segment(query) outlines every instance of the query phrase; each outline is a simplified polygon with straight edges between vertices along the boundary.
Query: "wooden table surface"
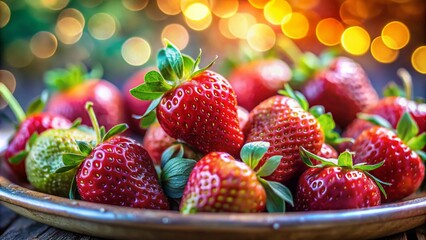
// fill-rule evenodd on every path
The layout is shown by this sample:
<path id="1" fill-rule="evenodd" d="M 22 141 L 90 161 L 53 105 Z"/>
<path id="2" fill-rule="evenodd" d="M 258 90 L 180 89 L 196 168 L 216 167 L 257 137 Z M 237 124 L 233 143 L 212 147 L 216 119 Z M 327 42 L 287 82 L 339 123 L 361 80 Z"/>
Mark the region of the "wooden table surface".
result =
<path id="1" fill-rule="evenodd" d="M 0 204 L 0 240 L 14 240 L 18 239 L 23 240 L 31 239 L 52 240 L 76 240 L 80 239 L 89 240 L 100 240 L 100 238 L 82 235 L 62 230 L 40 223 L 34 221 L 16 214 L 12 211 Z M 382 240 L 426 240 L 426 224 L 415 229 L 380 239 Z"/>

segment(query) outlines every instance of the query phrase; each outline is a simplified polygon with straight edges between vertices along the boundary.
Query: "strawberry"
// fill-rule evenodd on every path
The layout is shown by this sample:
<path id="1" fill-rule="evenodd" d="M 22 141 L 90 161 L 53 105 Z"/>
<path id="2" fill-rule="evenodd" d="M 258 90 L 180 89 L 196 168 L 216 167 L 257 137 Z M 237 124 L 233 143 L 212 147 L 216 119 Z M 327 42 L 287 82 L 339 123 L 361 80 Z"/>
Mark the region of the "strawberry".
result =
<path id="1" fill-rule="evenodd" d="M 185 157 L 188 158 L 193 159 L 197 158 L 197 153 L 184 144 L 179 142 L 175 139 L 166 134 L 157 121 L 148 128 L 144 137 L 142 146 L 143 145 L 150 155 L 155 165 L 159 165 L 161 161 L 161 157 L 164 151 L 173 145 L 177 144 L 181 144 L 184 148 Z"/>
<path id="2" fill-rule="evenodd" d="M 144 79 L 147 72 L 148 72 L 154 69 L 150 67 L 144 69 L 137 72 L 129 78 L 123 86 L 122 91 L 123 97 L 127 112 L 127 122 L 129 123 L 130 129 L 134 132 L 139 134 L 143 136 L 147 130 L 142 128 L 141 128 L 139 124 L 139 120 L 132 117 L 135 115 L 142 115 L 147 109 L 151 102 L 152 101 L 146 101 L 140 100 L 134 97 L 130 94 L 130 90 L 135 87 L 139 85 L 144 83 Z"/>
<path id="3" fill-rule="evenodd" d="M 369 164 L 375 164 L 384 160 L 384 165 L 380 168 L 372 171 L 372 174 L 381 179 L 392 184 L 384 187 L 388 197 L 382 201 L 387 202 L 391 202 L 396 201 L 408 196 L 416 191 L 420 186 L 424 178 L 425 172 L 425 167 L 422 161 L 421 157 L 426 159 L 426 154 L 420 150 L 426 145 L 426 131 L 417 136 L 418 132 L 418 126 L 407 111 L 405 112 L 397 124 L 396 134 L 392 129 L 391 125 L 383 119 L 377 116 L 373 117 L 369 116 L 367 117 L 363 116 L 364 119 L 368 119 L 373 121 L 379 119 L 387 127 L 377 126 L 368 129 L 362 132 L 355 141 L 352 150 L 356 152 L 354 162 L 359 163 L 365 161 Z"/>
<path id="4" fill-rule="evenodd" d="M 157 174 L 152 161 L 147 151 L 140 145 L 130 138 L 116 135 L 128 129 L 126 124 L 115 125 L 109 132 L 105 133 L 104 128 L 100 129 L 93 109 L 93 103 L 87 102 L 86 108 L 92 121 L 93 126 L 97 136 L 96 142 L 94 148 L 88 142 L 77 142 L 80 150 L 80 154 L 67 154 L 63 155 L 63 161 L 65 166 L 56 172 L 65 172 L 78 167 L 77 173 L 75 179 L 76 187 L 82 199 L 86 201 L 139 208 L 158 209 L 169 209 L 168 201 L 159 184 Z M 74 186 L 70 192 L 70 197 L 73 197 Z"/>
<path id="5" fill-rule="evenodd" d="M 237 107 L 237 111 L 239 126 L 245 137 L 246 136 L 247 136 L 249 129 L 250 131 L 249 113 L 246 109 L 240 106 Z"/>
<path id="6" fill-rule="evenodd" d="M 167 134 L 176 139 L 184 141 L 202 153 L 217 151 L 227 152 L 235 156 L 237 155 L 245 139 L 239 127 L 237 116 L 237 103 L 235 94 L 229 82 L 222 76 L 212 71 L 206 69 L 211 66 L 213 62 L 204 68 L 197 70 L 200 59 L 200 55 L 195 61 L 186 55 L 182 55 L 176 47 L 167 41 L 165 48 L 159 51 L 157 59 L 159 72 L 153 71 L 146 73 L 145 83 L 131 90 L 131 94 L 137 98 L 144 100 L 153 100 L 147 111 L 143 116 L 142 125 L 149 125 L 157 117 L 161 126 Z"/>
<path id="7" fill-rule="evenodd" d="M 342 141 L 334 130 L 335 124 L 330 114 L 324 114 L 324 109 L 320 106 L 314 106 L 308 111 L 308 104 L 300 92 L 294 92 L 287 83 L 284 90 L 279 92 L 287 96 L 281 96 L 277 95 L 266 100 L 254 108 L 250 113 L 250 123 L 251 128 L 246 142 L 259 141 L 267 141 L 272 145 L 260 163 L 260 167 L 268 157 L 275 155 L 282 155 L 283 157 L 277 170 L 270 176 L 266 179 L 287 183 L 301 174 L 306 167 L 301 160 L 299 154 L 299 147 L 303 146 L 311 152 L 318 153 L 325 142 L 338 142 Z"/>
<path id="8" fill-rule="evenodd" d="M 266 99 L 273 96 L 283 87 L 285 83 L 289 82 L 291 77 L 291 71 L 286 63 L 278 59 L 263 59 L 259 60 L 256 60 L 252 62 L 243 64 L 234 69 L 230 75 L 229 80 L 237 96 L 238 104 L 250 111 L 261 102 Z"/>
<path id="9" fill-rule="evenodd" d="M 352 120 L 356 118 L 356 114 L 360 112 L 370 105 L 374 105 L 378 100 L 378 95 L 362 67 L 357 63 L 351 59 L 344 57 L 335 57 L 328 53 L 322 55 L 321 60 L 313 54 L 309 52 L 303 54 L 294 43 L 287 39 L 281 38 L 277 43 L 284 51 L 288 52 L 290 57 L 296 65 L 293 70 L 293 77 L 290 83 L 295 86 L 301 87 L 301 91 L 311 105 L 323 105 L 326 111 L 331 113 L 337 125 L 344 129 Z"/>
<path id="10" fill-rule="evenodd" d="M 62 115 L 73 121 L 78 118 L 82 118 L 82 124 L 90 125 L 90 118 L 84 110 L 85 102 L 90 101 L 95 102 L 95 111 L 100 120 L 100 123 L 108 129 L 115 125 L 124 121 L 125 111 L 123 100 L 119 89 L 111 83 L 107 81 L 94 78 L 86 75 L 88 79 L 85 82 L 82 68 L 76 66 L 72 66 L 68 70 L 60 69 L 48 72 L 46 76 L 45 82 L 49 89 L 55 91 L 48 102 L 46 111 Z"/>
<path id="11" fill-rule="evenodd" d="M 35 136 L 43 132 L 48 129 L 63 129 L 71 127 L 71 122 L 62 116 L 56 114 L 42 113 L 41 110 L 43 109 L 46 95 L 42 94 L 41 98 L 35 100 L 29 107 L 26 113 L 24 112 L 19 104 L 12 94 L 4 84 L 0 82 L 0 94 L 9 104 L 15 115 L 18 120 L 18 127 L 16 132 L 15 132 L 6 149 L 4 159 L 18 179 L 25 182 L 27 179 L 25 169 L 25 159 L 28 153 L 29 147 L 35 139 Z"/>
<path id="12" fill-rule="evenodd" d="M 326 159 L 333 158 L 338 158 L 338 154 L 336 150 L 333 147 L 326 143 L 324 143 L 321 147 L 320 151 L 317 155 L 323 158 L 328 158 Z"/>
<path id="13" fill-rule="evenodd" d="M 329 159 L 323 158 L 309 152 L 302 147 L 300 153 L 303 160 L 310 168 L 301 175 L 298 185 L 295 200 L 295 210 L 300 211 L 333 210 L 362 208 L 366 207 L 377 206 L 381 204 L 381 199 L 380 190 L 384 193 L 382 184 L 386 184 L 367 172 L 371 170 L 378 169 L 383 165 L 383 162 L 373 165 L 365 165 L 364 163 L 353 165 L 352 156 L 350 152 L 346 151 L 339 155 L 338 159 Z M 321 163 L 318 165 L 313 165 L 310 159 L 314 159 Z"/>
<path id="14" fill-rule="evenodd" d="M 384 91 L 385 98 L 382 99 L 374 105 L 363 111 L 364 113 L 376 115 L 380 116 L 389 122 L 393 128 L 396 128 L 399 120 L 406 110 L 416 122 L 419 128 L 419 133 L 426 131 L 426 103 L 420 103 L 410 100 L 411 96 L 411 79 L 405 69 L 399 69 L 398 73 L 403 80 L 405 87 L 405 91 L 399 89 L 395 84 L 391 83 Z M 359 119 L 355 119 L 347 128 L 343 133 L 343 136 L 347 137 L 356 138 L 365 130 L 373 126 L 374 125 L 365 120 Z M 346 144 L 340 147 L 341 149 L 346 148 L 350 148 L 351 145 Z"/>
<path id="15" fill-rule="evenodd" d="M 268 159 L 266 163 L 255 172 L 254 170 L 269 147 L 269 143 L 265 142 L 253 142 L 243 146 L 241 153 L 242 162 L 236 160 L 230 154 L 223 152 L 211 152 L 198 161 L 192 170 L 185 188 L 180 206 L 180 211 L 184 214 L 203 212 L 262 212 L 266 208 L 271 212 L 283 212 L 285 208 L 284 200 L 292 205 L 292 199 L 290 191 L 282 184 L 275 182 L 268 182 L 262 178 L 269 175 L 277 168 L 280 161 L 281 156 L 274 156 Z"/>

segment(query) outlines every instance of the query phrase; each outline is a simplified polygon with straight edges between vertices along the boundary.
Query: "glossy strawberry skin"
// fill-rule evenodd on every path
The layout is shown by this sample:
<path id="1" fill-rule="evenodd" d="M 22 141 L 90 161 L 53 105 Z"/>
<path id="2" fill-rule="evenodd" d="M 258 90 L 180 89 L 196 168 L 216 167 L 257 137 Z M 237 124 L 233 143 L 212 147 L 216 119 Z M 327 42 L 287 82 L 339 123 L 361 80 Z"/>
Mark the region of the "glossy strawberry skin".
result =
<path id="1" fill-rule="evenodd" d="M 374 105 L 378 100 L 378 96 L 366 74 L 360 65 L 356 63 L 352 60 L 344 57 L 337 57 L 328 68 L 320 72 L 312 79 L 307 82 L 302 88 L 302 92 L 307 99 L 311 106 L 318 105 L 324 106 L 326 112 L 331 112 L 335 121 L 341 128 L 345 128 L 352 120 L 356 118 L 356 114 L 360 112 L 370 105 Z"/>
<path id="2" fill-rule="evenodd" d="M 168 201 L 159 184 L 157 174 L 151 159 L 147 151 L 140 145 L 133 140 L 126 137 L 115 136 L 95 147 L 87 158 L 82 163 L 77 172 L 76 178 L 77 188 L 82 199 L 87 201 L 101 203 L 138 208 L 153 209 L 169 209 Z"/>
<path id="3" fill-rule="evenodd" d="M 173 144 L 177 140 L 167 135 L 167 134 L 162 128 L 157 121 L 154 124 L 150 125 L 145 134 L 143 141 L 143 145 L 144 147 L 148 152 L 152 159 L 155 165 L 156 164 L 157 165 L 161 163 L 161 156 L 164 150 L 165 150 Z"/>
<path id="4" fill-rule="evenodd" d="M 299 180 L 295 201 L 295 210 L 300 211 L 333 210 L 348 209 L 362 208 L 366 207 L 377 206 L 381 204 L 381 198 L 379 189 L 372 179 L 365 175 L 365 173 L 355 170 L 347 169 L 339 167 L 328 167 L 326 168 L 310 168 L 303 173 Z"/>
<path id="5" fill-rule="evenodd" d="M 20 124 L 18 129 L 14 135 L 7 148 L 5 152 L 5 160 L 13 171 L 19 180 L 26 181 L 25 160 L 23 160 L 18 164 L 13 164 L 9 162 L 9 159 L 21 151 L 25 150 L 26 144 L 29 139 L 33 133 L 41 133 L 48 129 L 65 129 L 71 127 L 71 122 L 67 119 L 61 116 L 56 114 L 42 113 L 38 113 L 29 116 Z"/>
<path id="6" fill-rule="evenodd" d="M 132 131 L 139 134 L 143 136 L 147 130 L 141 128 L 139 122 L 140 124 L 140 119 L 135 119 L 132 115 L 136 115 L 140 116 L 144 114 L 151 102 L 152 101 L 147 101 L 138 99 L 133 96 L 129 93 L 130 90 L 139 85 L 144 83 L 144 78 L 147 72 L 155 68 L 148 68 L 139 71 L 129 78 L 123 86 L 122 91 L 124 102 L 126 107 L 127 115 L 127 121 Z"/>
<path id="7" fill-rule="evenodd" d="M 264 101 L 253 109 L 250 113 L 250 118 L 251 128 L 246 142 L 263 141 L 268 141 L 271 145 L 267 152 L 260 162 L 259 167 L 263 165 L 268 158 L 275 155 L 283 155 L 281 162 L 273 174 L 265 178 L 265 179 L 284 183 L 298 176 L 306 169 L 306 165 L 302 161 L 299 154 L 299 147 L 302 146 L 309 151 L 315 154 L 319 152 L 324 142 L 324 136 L 319 123 L 311 114 L 302 109 L 298 103 L 293 99 L 283 96 L 274 96 Z"/>
<path id="8" fill-rule="evenodd" d="M 174 89 L 166 93 L 162 98 L 160 103 L 157 108 L 157 118 L 160 124 L 166 133 L 174 138 L 182 140 L 204 153 L 219 151 L 227 152 L 234 156 L 237 156 L 244 140 L 243 134 L 239 127 L 237 116 L 237 103 L 235 94 L 227 80 L 220 75 L 211 71 L 207 70 L 189 80 L 184 82 Z"/>
<path id="9" fill-rule="evenodd" d="M 328 144 L 324 143 L 321 147 L 320 151 L 316 154 L 317 156 L 328 159 L 333 158 L 333 159 L 337 159 L 338 157 L 338 153 L 333 147 Z M 314 159 L 311 158 L 311 162 L 315 165 L 321 164 L 318 160 Z"/>
<path id="10" fill-rule="evenodd" d="M 420 186 L 424 178 L 425 171 L 425 167 L 419 156 L 407 146 L 397 137 L 395 133 L 382 127 L 373 127 L 364 131 L 356 140 L 352 148 L 355 153 L 354 164 L 365 162 L 368 164 L 376 164 L 382 161 L 385 161 L 381 167 L 370 172 L 374 176 L 383 181 L 392 184 L 391 186 L 383 185 L 387 195 L 387 200 L 382 196 L 382 202 L 391 202 L 399 200 L 415 192 Z"/>
<path id="11" fill-rule="evenodd" d="M 90 101 L 94 103 L 94 110 L 99 120 L 99 124 L 108 130 L 115 125 L 124 122 L 125 118 L 125 110 L 123 100 L 119 89 L 112 84 L 104 80 L 91 80 L 83 82 L 83 83 L 63 92 L 58 92 L 52 95 L 46 107 L 46 111 L 61 115 L 72 121 L 78 118 L 82 118 L 82 124 L 91 126 L 90 118 L 84 107 L 86 102 Z"/>
<path id="12" fill-rule="evenodd" d="M 229 80 L 237 96 L 238 104 L 250 111 L 262 101 L 277 94 L 278 90 L 282 89 L 285 83 L 289 82 L 291 75 L 291 71 L 286 63 L 278 59 L 270 59 L 266 60 L 260 60 L 241 65 L 234 70 L 230 75 Z"/>
<path id="13" fill-rule="evenodd" d="M 426 131 L 426 104 L 422 103 L 417 103 L 402 97 L 387 97 L 382 99 L 375 105 L 368 108 L 363 112 L 370 114 L 379 115 L 388 121 L 395 129 L 399 120 L 402 116 L 405 111 L 407 110 L 417 124 L 419 128 L 419 133 Z M 361 119 L 355 119 L 347 128 L 342 135 L 344 137 L 356 138 L 365 130 L 369 128 L 374 126 L 373 124 Z M 342 149 L 350 148 L 351 144 L 341 144 L 343 145 L 338 147 Z"/>
<path id="14" fill-rule="evenodd" d="M 264 189 L 257 179 L 255 172 L 242 162 L 236 161 L 232 156 L 227 153 L 219 152 L 212 152 L 205 156 L 196 164 L 189 177 L 188 182 L 185 188 L 180 206 L 180 210 L 185 213 L 202 212 L 260 212 L 264 210 L 266 206 L 266 194 Z"/>

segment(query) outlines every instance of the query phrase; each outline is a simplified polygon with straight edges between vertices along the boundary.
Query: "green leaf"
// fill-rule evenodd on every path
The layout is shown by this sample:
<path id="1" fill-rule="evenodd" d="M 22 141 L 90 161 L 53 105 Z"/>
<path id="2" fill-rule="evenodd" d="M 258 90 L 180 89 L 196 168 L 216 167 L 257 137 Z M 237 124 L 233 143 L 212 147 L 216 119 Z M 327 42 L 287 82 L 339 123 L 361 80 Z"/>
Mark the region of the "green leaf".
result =
<path id="1" fill-rule="evenodd" d="M 151 90 L 159 92 L 165 92 L 173 88 L 162 76 L 160 73 L 154 70 L 149 72 L 145 75 L 145 80 L 144 78 L 145 83 L 149 86 Z"/>
<path id="2" fill-rule="evenodd" d="M 180 158 L 176 157 L 176 158 L 171 159 L 167 162 L 162 170 L 161 176 L 161 180 L 162 186 L 166 195 L 171 198 L 181 198 L 191 172 L 195 165 L 197 161 L 190 159 Z"/>
<path id="3" fill-rule="evenodd" d="M 398 86 L 395 82 L 390 82 L 390 83 L 386 85 L 383 91 L 383 93 L 384 97 L 388 97 L 395 96 L 404 97 L 405 99 L 405 91 Z"/>
<path id="4" fill-rule="evenodd" d="M 268 212 L 285 212 L 285 202 L 286 202 L 290 203 L 293 207 L 293 198 L 290 190 L 286 187 L 280 183 L 271 181 L 267 181 L 263 179 L 259 178 L 258 178 L 260 182 L 264 188 L 267 196 L 266 205 Z"/>
<path id="5" fill-rule="evenodd" d="M 107 139 L 105 138 L 106 132 L 105 127 L 103 126 L 101 126 L 99 131 L 100 131 L 101 140 L 102 139 Z"/>
<path id="6" fill-rule="evenodd" d="M 321 105 L 314 105 L 316 106 L 312 106 L 309 110 L 310 113 L 316 118 L 317 118 L 322 115 L 325 114 L 325 110 L 323 106 Z"/>
<path id="7" fill-rule="evenodd" d="M 368 172 L 363 172 L 372 179 L 373 179 L 373 180 L 376 184 L 386 199 L 387 197 L 387 196 L 386 192 L 383 187 L 382 185 L 386 185 L 388 186 L 392 185 L 390 183 L 384 182 L 377 178 L 375 176 Z"/>
<path id="8" fill-rule="evenodd" d="M 301 92 L 295 91 L 296 100 L 298 101 L 302 108 L 303 109 L 307 111 L 309 108 L 309 104 L 307 100 L 303 94 Z"/>
<path id="9" fill-rule="evenodd" d="M 150 112 L 154 111 L 161 101 L 161 97 L 160 97 L 156 99 L 151 102 L 146 111 L 142 116 L 142 118 L 146 117 L 149 113 L 150 115 Z"/>
<path id="10" fill-rule="evenodd" d="M 76 199 L 77 187 L 76 181 L 76 177 L 73 177 L 71 182 L 69 194 L 69 199 L 73 200 Z"/>
<path id="11" fill-rule="evenodd" d="M 156 121 L 156 111 L 150 111 L 147 115 L 143 117 L 140 123 L 140 127 L 144 129 L 146 129 Z"/>
<path id="12" fill-rule="evenodd" d="M 27 150 L 23 150 L 19 152 L 8 159 L 9 162 L 13 164 L 18 164 L 23 160 L 25 159 L 28 154 L 28 151 Z"/>
<path id="13" fill-rule="evenodd" d="M 423 149 L 426 145 L 426 132 L 424 132 L 419 135 L 410 139 L 407 143 L 411 150 L 419 150 Z"/>
<path id="14" fill-rule="evenodd" d="M 166 40 L 166 47 L 160 50 L 157 55 L 157 65 L 162 75 L 166 80 L 171 81 L 177 81 L 183 77 L 183 59 L 180 51 L 172 44 Z"/>
<path id="15" fill-rule="evenodd" d="M 215 62 L 218 58 L 217 54 L 214 59 L 206 66 L 196 71 L 191 74 L 190 78 L 192 78 L 200 74 L 210 68 Z"/>
<path id="16" fill-rule="evenodd" d="M 352 153 L 346 150 L 345 152 L 341 153 L 338 157 L 338 166 L 350 168 L 354 167 L 353 166 Z"/>
<path id="17" fill-rule="evenodd" d="M 278 156 L 273 156 L 267 159 L 265 163 L 265 164 L 262 165 L 257 172 L 257 176 L 262 177 L 270 176 L 277 168 L 281 162 L 282 156 L 276 155 Z"/>
<path id="18" fill-rule="evenodd" d="M 421 150 L 416 150 L 415 152 L 417 153 L 424 163 L 425 161 L 426 163 L 426 152 L 425 152 Z"/>
<path id="19" fill-rule="evenodd" d="M 79 154 L 70 153 L 66 153 L 62 155 L 62 160 L 64 165 L 67 166 L 71 166 L 75 167 L 81 163 L 86 157 L 86 156 Z"/>
<path id="20" fill-rule="evenodd" d="M 92 150 L 92 146 L 90 146 L 87 142 L 78 140 L 74 141 L 77 143 L 79 149 L 82 154 L 87 156 L 88 155 L 90 154 Z"/>
<path id="21" fill-rule="evenodd" d="M 284 86 L 284 90 L 277 91 L 283 95 L 291 98 L 297 101 L 302 108 L 303 109 L 307 111 L 308 111 L 309 105 L 305 97 L 300 92 L 294 91 L 288 83 L 287 82 Z"/>
<path id="22" fill-rule="evenodd" d="M 36 141 L 38 137 L 39 136 L 37 132 L 34 132 L 27 141 L 25 148 L 25 150 L 29 152 L 31 148 L 34 144 Z"/>
<path id="23" fill-rule="evenodd" d="M 79 127 L 81 125 L 82 119 L 80 118 L 78 118 L 74 120 L 70 128 L 71 129 Z"/>
<path id="24" fill-rule="evenodd" d="M 123 123 L 121 124 L 116 125 L 113 127 L 106 133 L 102 139 L 102 142 L 106 140 L 107 140 L 113 136 L 120 134 L 127 130 L 129 128 L 127 124 Z"/>
<path id="25" fill-rule="evenodd" d="M 27 109 L 26 114 L 28 116 L 33 114 L 42 112 L 49 97 L 49 95 L 47 91 L 43 91 L 39 97 L 38 97 L 33 101 L 32 101 Z"/>
<path id="26" fill-rule="evenodd" d="M 59 168 L 54 172 L 57 173 L 62 173 L 67 172 L 77 167 L 75 166 L 65 166 L 60 168 Z"/>
<path id="27" fill-rule="evenodd" d="M 368 165 L 364 163 L 357 164 L 353 166 L 353 168 L 358 170 L 365 171 L 371 171 L 376 169 L 382 166 L 385 162 L 386 161 L 381 161 L 383 162 L 380 162 L 376 164 L 372 165 Z"/>
<path id="28" fill-rule="evenodd" d="M 199 49 L 199 53 L 194 63 L 191 73 L 192 73 L 199 69 L 199 64 L 201 60 L 202 50 L 203 49 Z"/>
<path id="29" fill-rule="evenodd" d="M 251 169 L 255 169 L 258 165 L 260 161 L 263 157 L 267 151 L 270 145 L 270 143 L 269 142 L 261 141 L 258 141 L 254 142 L 250 142 L 245 144 L 242 148 L 240 153 L 241 159 L 242 161 L 248 165 Z"/>
<path id="30" fill-rule="evenodd" d="M 173 144 L 165 150 L 163 152 L 161 158 L 161 168 L 164 168 L 165 164 L 171 159 L 175 157 L 179 157 L 182 158 L 183 156 L 183 146 L 180 144 Z M 178 152 L 177 155 L 176 154 L 175 156 L 176 152 Z"/>
<path id="31" fill-rule="evenodd" d="M 82 83 L 84 80 L 85 68 L 81 65 L 72 65 L 65 69 L 55 69 L 47 72 L 45 75 L 44 81 L 48 88 L 53 91 L 64 91 Z"/>
<path id="32" fill-rule="evenodd" d="M 405 143 L 406 143 L 418 134 L 419 130 L 417 124 L 413 119 L 408 112 L 405 112 L 399 121 L 396 128 L 398 137 Z"/>
<path id="33" fill-rule="evenodd" d="M 378 115 L 375 115 L 363 113 L 358 113 L 357 116 L 357 118 L 368 121 L 369 122 L 375 125 L 383 127 L 389 129 L 393 129 L 392 125 L 385 119 L 382 117 Z"/>
<path id="34" fill-rule="evenodd" d="M 182 53 L 183 62 L 184 66 L 183 73 L 184 78 L 189 78 L 190 76 L 194 71 L 194 67 L 195 63 L 194 58 L 193 60 L 190 56 L 183 54 Z"/>
<path id="35" fill-rule="evenodd" d="M 151 87 L 151 86 L 146 83 L 144 83 L 130 90 L 131 95 L 138 99 L 143 100 L 153 100 L 161 97 L 164 93 L 164 91 L 154 91 Z"/>
<path id="36" fill-rule="evenodd" d="M 104 70 L 102 64 L 98 63 L 93 66 L 95 67 L 92 67 L 91 71 L 84 74 L 84 78 L 87 79 L 101 79 L 104 73 Z"/>
<path id="37" fill-rule="evenodd" d="M 303 85 L 311 75 L 311 71 L 310 71 L 307 69 L 302 68 L 298 66 L 296 66 L 292 71 L 292 77 L 291 82 L 293 86 L 299 86 Z M 284 95 L 280 89 L 279 94 Z"/>
<path id="38" fill-rule="evenodd" d="M 316 155 L 310 152 L 303 147 L 301 147 L 303 146 L 299 147 L 299 152 L 303 162 L 308 166 L 311 167 L 318 167 L 318 164 L 317 166 L 313 165 L 310 159 L 311 158 L 317 160 L 321 162 L 321 167 L 324 166 L 338 166 L 338 160 L 336 159 L 327 159 Z"/>

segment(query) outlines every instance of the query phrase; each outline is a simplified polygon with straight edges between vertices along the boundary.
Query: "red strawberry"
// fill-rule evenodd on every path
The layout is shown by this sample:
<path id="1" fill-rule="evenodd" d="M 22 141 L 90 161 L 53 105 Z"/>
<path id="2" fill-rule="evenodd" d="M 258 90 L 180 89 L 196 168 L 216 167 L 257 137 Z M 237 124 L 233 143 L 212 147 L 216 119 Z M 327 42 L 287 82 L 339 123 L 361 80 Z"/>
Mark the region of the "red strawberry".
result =
<path id="1" fill-rule="evenodd" d="M 283 87 L 285 83 L 289 82 L 291 77 L 291 71 L 286 63 L 278 59 L 271 59 L 265 60 L 263 59 L 240 65 L 232 71 L 229 80 L 237 96 L 238 104 L 250 111 L 262 101 L 277 94 L 277 91 Z"/>
<path id="2" fill-rule="evenodd" d="M 5 160 L 16 176 L 19 180 L 26 181 L 25 163 L 25 159 L 29 149 L 28 148 L 30 144 L 30 140 L 34 134 L 39 134 L 48 129 L 68 128 L 71 126 L 71 122 L 62 116 L 55 114 L 43 113 L 39 112 L 44 108 L 44 103 L 42 99 L 38 99 L 31 104 L 26 114 L 5 85 L 0 82 L 0 94 L 9 104 L 14 113 L 17 118 L 19 123 L 17 131 L 15 132 L 6 149 L 5 154 Z"/>
<path id="3" fill-rule="evenodd" d="M 77 189 L 82 199 L 87 201 L 108 204 L 138 208 L 157 209 L 169 209 L 168 201 L 159 184 L 157 174 L 153 163 L 147 151 L 132 139 L 126 137 L 113 135 L 126 131 L 127 127 L 124 123 L 114 127 L 106 134 L 100 130 L 92 107 L 92 103 L 88 101 L 86 108 L 93 122 L 93 126 L 97 135 L 96 145 L 92 150 L 92 146 L 84 142 L 77 142 L 81 151 L 81 155 L 67 154 L 63 156 L 65 167 L 58 170 L 57 172 L 65 171 L 74 168 L 78 166 L 75 180 Z"/>
<path id="4" fill-rule="evenodd" d="M 131 90 L 131 94 L 140 99 L 153 101 L 144 116 L 142 124 L 147 125 L 155 119 L 155 107 L 158 121 L 166 133 L 172 137 L 183 141 L 204 153 L 219 151 L 227 152 L 236 157 L 243 143 L 243 134 L 239 127 L 237 116 L 237 105 L 235 93 L 227 80 L 217 73 L 207 70 L 213 62 L 205 68 L 196 71 L 200 58 L 199 56 L 195 62 L 190 57 L 181 54 L 171 43 L 167 43 L 167 47 L 159 51 L 157 60 L 161 74 L 153 70 L 146 74 L 145 83 Z"/>
<path id="5" fill-rule="evenodd" d="M 380 116 L 389 122 L 393 128 L 396 128 L 398 121 L 406 110 L 408 112 L 418 125 L 420 133 L 426 131 L 426 103 L 420 103 L 410 100 L 411 96 L 411 79 L 405 69 L 399 69 L 398 73 L 403 80 L 405 87 L 405 91 L 399 89 L 399 87 L 392 83 L 384 90 L 384 94 L 385 98 L 381 99 L 378 103 L 366 109 L 364 113 L 376 115 Z M 355 119 L 347 128 L 344 132 L 343 136 L 354 138 L 358 137 L 361 133 L 363 131 L 373 126 L 373 124 L 361 119 Z M 345 144 L 339 147 L 342 148 L 350 148 L 350 144 Z"/>
<path id="6" fill-rule="evenodd" d="M 380 191 L 378 185 L 381 181 L 363 170 L 379 169 L 382 163 L 374 165 L 353 165 L 351 153 L 347 152 L 342 153 L 337 159 L 327 159 L 319 157 L 301 148 L 301 156 L 305 163 L 312 168 L 305 171 L 300 178 L 295 199 L 295 210 L 300 211 L 333 210 L 361 208 L 381 205 L 381 200 Z M 313 165 L 309 160 L 313 158 L 320 162 L 324 166 L 321 168 Z"/>
<path id="7" fill-rule="evenodd" d="M 336 122 L 340 127 L 344 128 L 355 118 L 357 113 L 362 111 L 367 107 L 375 104 L 378 100 L 378 96 L 366 74 L 360 65 L 350 59 L 343 57 L 338 57 L 326 68 L 316 74 L 314 78 L 308 81 L 302 88 L 302 92 L 305 96 L 311 105 L 322 105 L 327 112 L 331 112 Z"/>
<path id="8" fill-rule="evenodd" d="M 328 144 L 324 143 L 321 147 L 320 151 L 317 155 L 323 158 L 329 159 L 332 158 L 336 158 L 338 157 L 338 153 L 337 152 L 333 147 Z"/>
<path id="9" fill-rule="evenodd" d="M 47 106 L 47 111 L 62 115 L 73 121 L 78 118 L 82 118 L 82 123 L 86 125 L 90 125 L 90 120 L 88 115 L 84 110 L 85 103 L 91 100 L 95 105 L 95 110 L 100 122 L 107 130 L 119 123 L 124 122 L 125 110 L 123 100 L 119 89 L 109 82 L 104 80 L 92 79 L 84 81 L 84 77 L 81 68 L 74 66 L 68 70 L 55 70 L 47 73 L 46 82 L 48 87 L 56 91 L 51 97 Z"/>
<path id="10" fill-rule="evenodd" d="M 140 100 L 134 97 L 130 94 L 130 90 L 139 85 L 144 83 L 144 80 L 146 73 L 154 69 L 150 67 L 144 69 L 137 72 L 127 80 L 122 89 L 123 97 L 127 112 L 127 122 L 129 123 L 131 130 L 142 135 L 145 135 L 146 130 L 140 127 L 140 121 L 132 116 L 134 115 L 143 115 L 146 111 L 151 102 L 152 101 L 146 101 Z"/>
<path id="11" fill-rule="evenodd" d="M 159 165 L 161 162 L 161 158 L 164 151 L 170 147 L 175 144 L 181 144 L 184 149 L 184 157 L 191 159 L 198 159 L 197 153 L 196 153 L 191 149 L 183 143 L 180 143 L 175 139 L 166 134 L 158 122 L 155 122 L 148 128 L 144 137 L 143 141 L 143 145 L 150 155 L 155 165 Z"/>
<path id="12" fill-rule="evenodd" d="M 251 128 L 246 142 L 261 141 L 267 141 L 272 145 L 259 164 L 262 166 L 267 158 L 276 155 L 283 155 L 281 162 L 277 169 L 268 179 L 279 182 L 287 182 L 293 178 L 297 177 L 304 171 L 305 167 L 299 156 L 299 147 L 304 147 L 315 153 L 319 152 L 324 142 L 324 134 L 318 121 L 312 114 L 308 112 L 295 100 L 289 97 L 277 95 L 264 101 L 253 109 L 250 113 L 250 118 Z"/>
<path id="13" fill-rule="evenodd" d="M 265 181 L 262 177 L 268 176 L 275 170 L 279 163 L 281 156 L 275 156 L 268 159 L 267 163 L 256 172 L 252 170 L 257 167 L 259 161 L 268 149 L 269 144 L 265 142 L 253 142 L 244 146 L 241 152 L 241 157 L 244 162 L 236 161 L 229 153 L 219 152 L 211 152 L 198 161 L 191 173 L 183 194 L 182 200 L 180 206 L 180 211 L 185 214 L 201 212 L 262 212 L 266 208 L 270 211 L 284 211 L 284 200 L 292 204 L 292 199 L 290 191 L 284 186 L 276 182 L 271 182 Z"/>
<path id="14" fill-rule="evenodd" d="M 426 133 L 424 132 L 416 137 L 418 130 L 417 125 L 406 111 L 397 125 L 397 135 L 392 130 L 382 127 L 376 126 L 363 131 L 358 137 L 353 145 L 352 150 L 356 152 L 354 162 L 359 163 L 365 161 L 369 164 L 375 164 L 381 161 L 385 161 L 382 167 L 370 172 L 382 180 L 390 183 L 390 186 L 384 186 L 387 195 L 387 199 L 383 199 L 384 202 L 391 202 L 399 200 L 415 192 L 420 186 L 424 178 L 425 172 L 425 167 L 419 155 L 424 156 L 424 152 L 420 151 L 426 144 Z"/>

